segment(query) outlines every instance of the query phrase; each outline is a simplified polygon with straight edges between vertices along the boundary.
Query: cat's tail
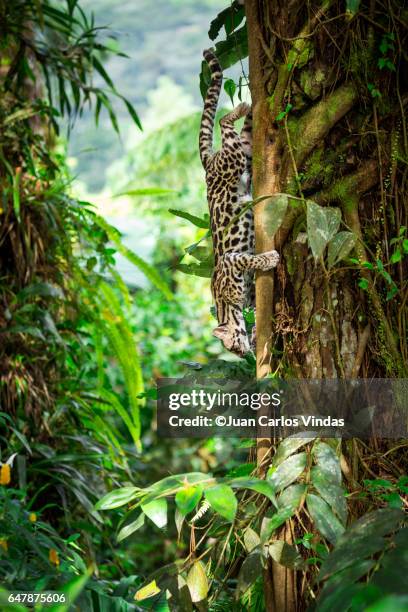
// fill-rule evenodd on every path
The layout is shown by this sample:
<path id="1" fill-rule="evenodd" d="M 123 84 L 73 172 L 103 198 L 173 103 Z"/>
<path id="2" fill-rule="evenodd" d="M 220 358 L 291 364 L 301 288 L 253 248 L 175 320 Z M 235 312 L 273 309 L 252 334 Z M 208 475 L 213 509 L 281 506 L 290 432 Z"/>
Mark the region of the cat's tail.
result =
<path id="1" fill-rule="evenodd" d="M 212 149 L 214 121 L 219 97 L 222 84 L 222 70 L 218 60 L 214 53 L 210 50 L 205 50 L 203 54 L 205 59 L 209 66 L 211 74 L 211 83 L 208 89 L 204 105 L 204 109 L 201 120 L 199 142 L 200 156 L 204 169 L 213 153 Z"/>

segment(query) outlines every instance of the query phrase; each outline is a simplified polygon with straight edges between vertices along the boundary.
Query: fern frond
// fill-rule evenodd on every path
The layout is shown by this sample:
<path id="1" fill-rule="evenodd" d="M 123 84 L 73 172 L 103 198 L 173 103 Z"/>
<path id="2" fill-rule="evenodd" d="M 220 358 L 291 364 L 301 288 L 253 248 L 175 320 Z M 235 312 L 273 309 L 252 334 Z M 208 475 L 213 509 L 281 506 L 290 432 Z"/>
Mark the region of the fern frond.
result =
<path id="1" fill-rule="evenodd" d="M 152 284 L 162 292 L 167 299 L 173 299 L 173 294 L 168 286 L 155 268 L 123 244 L 121 240 L 121 235 L 119 231 L 108 223 L 101 217 L 98 215 L 94 215 L 93 219 L 98 226 L 105 231 L 110 241 L 114 244 L 117 251 L 121 254 L 140 270 Z"/>

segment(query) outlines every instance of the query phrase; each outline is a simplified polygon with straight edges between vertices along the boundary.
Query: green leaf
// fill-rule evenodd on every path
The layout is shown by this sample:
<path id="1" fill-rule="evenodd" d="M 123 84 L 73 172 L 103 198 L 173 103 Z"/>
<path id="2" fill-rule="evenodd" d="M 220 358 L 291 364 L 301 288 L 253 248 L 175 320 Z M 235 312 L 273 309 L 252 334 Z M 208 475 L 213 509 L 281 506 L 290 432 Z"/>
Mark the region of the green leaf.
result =
<path id="1" fill-rule="evenodd" d="M 405 254 L 408 254 L 408 238 L 405 238 L 402 243 L 403 250 Z"/>
<path id="2" fill-rule="evenodd" d="M 128 524 L 121 528 L 117 536 L 117 541 L 120 542 L 132 534 L 144 525 L 145 519 L 145 515 L 142 511 L 137 519 Z"/>
<path id="3" fill-rule="evenodd" d="M 141 489 L 136 487 L 123 487 L 107 494 L 94 505 L 97 510 L 104 510 L 116 508 L 120 507 L 130 502 L 139 496 Z"/>
<path id="4" fill-rule="evenodd" d="M 261 528 L 261 543 L 266 543 L 270 538 L 274 531 L 286 522 L 294 513 L 296 508 L 292 506 L 280 507 L 276 512 L 272 513 L 268 516 L 265 516 L 262 521 Z"/>
<path id="5" fill-rule="evenodd" d="M 313 446 L 313 451 L 316 461 L 320 468 L 326 475 L 329 480 L 340 487 L 342 482 L 341 468 L 339 459 L 332 447 L 326 443 L 320 441 Z"/>
<path id="6" fill-rule="evenodd" d="M 239 29 L 232 32 L 228 35 L 226 40 L 218 42 L 215 47 L 215 53 L 223 70 L 230 67 L 248 55 L 248 41 L 246 24 Z M 207 63 L 203 60 L 200 76 L 200 91 L 203 99 L 205 99 L 208 87 L 211 81 L 211 75 Z"/>
<path id="7" fill-rule="evenodd" d="M 146 515 L 157 527 L 162 528 L 166 526 L 167 522 L 167 501 L 163 498 L 159 498 L 161 499 L 156 499 L 147 503 L 142 503 L 141 507 L 143 511 Z"/>
<path id="8" fill-rule="evenodd" d="M 181 514 L 185 516 L 193 510 L 199 502 L 202 496 L 202 488 L 199 486 L 187 486 L 176 493 L 175 500 L 176 504 Z"/>
<path id="9" fill-rule="evenodd" d="M 307 231 L 309 243 L 315 259 L 318 259 L 323 253 L 327 245 L 337 232 L 340 224 L 341 217 L 341 213 L 339 208 L 322 207 L 309 200 L 307 203 Z"/>
<path id="10" fill-rule="evenodd" d="M 273 458 L 273 466 L 276 467 L 282 463 L 286 459 L 291 455 L 297 451 L 300 447 L 306 444 L 311 441 L 311 438 L 302 438 L 291 436 L 284 439 L 280 442 L 276 452 Z"/>
<path id="11" fill-rule="evenodd" d="M 236 86 L 235 82 L 231 79 L 227 79 L 224 83 L 224 90 L 229 97 L 231 101 L 232 105 L 234 105 L 234 97 L 236 90 Z"/>
<path id="12" fill-rule="evenodd" d="M 133 106 L 126 98 L 122 97 L 122 99 L 130 115 L 134 122 L 140 130 L 143 130 L 143 128 L 139 117 L 136 111 Z"/>
<path id="13" fill-rule="evenodd" d="M 206 599 L 209 589 L 209 584 L 204 565 L 201 561 L 198 561 L 193 564 L 187 576 L 186 581 L 188 587 L 190 592 L 192 602 L 197 603 L 202 601 Z"/>
<path id="14" fill-rule="evenodd" d="M 281 225 L 283 221 L 288 207 L 289 199 L 286 194 L 278 194 L 269 199 L 264 209 L 264 216 L 263 225 L 265 230 L 272 238 Z"/>
<path id="15" fill-rule="evenodd" d="M 175 190 L 162 188 L 152 187 L 154 188 L 144 188 L 132 189 L 122 192 L 116 194 L 112 197 L 130 196 L 134 197 L 139 196 L 167 196 L 171 194 L 175 194 L 179 193 Z"/>
<path id="16" fill-rule="evenodd" d="M 347 520 L 347 506 L 343 488 L 339 486 L 330 478 L 330 474 L 324 468 L 324 466 L 317 466 L 312 468 L 311 473 L 311 481 L 316 490 L 319 494 L 329 505 L 341 521 L 344 526 Z"/>
<path id="17" fill-rule="evenodd" d="M 233 491 L 229 485 L 221 484 L 205 490 L 205 496 L 211 507 L 215 511 L 230 522 L 234 521 L 237 509 L 237 500 Z"/>
<path id="18" fill-rule="evenodd" d="M 197 227 L 204 229 L 209 229 L 210 225 L 209 219 L 204 219 L 181 210 L 169 209 L 169 212 L 177 217 L 184 218 Z"/>
<path id="19" fill-rule="evenodd" d="M 305 452 L 303 452 L 290 457 L 284 461 L 276 468 L 272 467 L 268 470 L 267 479 L 271 484 L 275 491 L 279 491 L 284 489 L 298 478 L 303 472 L 306 466 L 307 460 L 307 456 Z"/>
<path id="20" fill-rule="evenodd" d="M 241 567 L 238 578 L 237 591 L 238 594 L 246 592 L 250 586 L 254 584 L 257 579 L 262 573 L 261 553 L 257 548 L 246 557 Z"/>
<path id="21" fill-rule="evenodd" d="M 368 279 L 362 278 L 361 278 L 358 283 L 358 286 L 363 290 L 368 290 L 369 286 L 369 282 Z"/>
<path id="22" fill-rule="evenodd" d="M 262 479 L 252 478 L 238 477 L 229 482 L 232 488 L 246 488 L 252 490 L 265 496 L 269 499 L 274 503 L 276 502 L 274 490 L 270 483 Z"/>
<path id="23" fill-rule="evenodd" d="M 329 506 L 322 498 L 312 494 L 307 494 L 306 499 L 307 507 L 313 521 L 318 531 L 334 545 L 344 531 L 344 528 L 340 522 L 332 512 Z"/>
<path id="24" fill-rule="evenodd" d="M 294 484 L 285 489 L 280 495 L 277 502 L 279 508 L 289 507 L 290 508 L 297 509 L 300 505 L 302 499 L 305 495 L 308 488 L 306 484 Z"/>
<path id="25" fill-rule="evenodd" d="M 137 591 L 134 597 L 135 601 L 142 601 L 151 597 L 158 595 L 160 593 L 160 589 L 157 584 L 155 579 L 148 584 Z"/>
<path id="26" fill-rule="evenodd" d="M 178 264 L 173 268 L 175 269 L 189 275 L 192 275 L 207 278 L 211 278 L 213 270 L 213 266 L 210 265 L 206 262 L 201 262 L 197 264 L 196 263 L 184 264 Z"/>
<path id="27" fill-rule="evenodd" d="M 386 508 L 367 513 L 358 520 L 353 523 L 338 540 L 336 547 L 324 561 L 321 567 L 318 580 L 322 580 L 335 573 L 353 564 L 359 559 L 366 558 L 376 553 L 386 545 L 383 536 L 393 531 L 404 517 L 404 513 L 400 509 Z"/>
<path id="28" fill-rule="evenodd" d="M 251 553 L 260 543 L 260 538 L 258 534 L 251 528 L 247 527 L 244 532 L 243 537 L 244 544 L 246 549 L 248 553 Z"/>
<path id="29" fill-rule="evenodd" d="M 227 35 L 231 33 L 242 21 L 245 16 L 244 7 L 233 1 L 230 6 L 222 11 L 212 20 L 208 34 L 208 35 L 211 40 L 215 40 L 219 34 L 220 30 L 224 26 Z"/>
<path id="30" fill-rule="evenodd" d="M 400 249 L 398 248 L 392 255 L 390 259 L 390 263 L 393 264 L 400 262 L 402 258 L 402 254 Z"/>
<path id="31" fill-rule="evenodd" d="M 294 546 L 289 545 L 285 541 L 281 540 L 277 540 L 269 544 L 268 548 L 269 554 L 274 561 L 286 567 L 293 568 L 299 566 L 302 562 L 302 558 Z"/>
<path id="32" fill-rule="evenodd" d="M 336 234 L 329 243 L 328 248 L 328 264 L 329 268 L 333 267 L 336 263 L 347 257 L 350 252 L 354 246 L 356 242 L 356 236 L 351 232 L 343 231 Z"/>
<path id="33" fill-rule="evenodd" d="M 358 12 L 361 0 L 346 0 L 346 11 L 352 15 L 354 15 Z"/>
<path id="34" fill-rule="evenodd" d="M 90 567 L 85 574 L 81 576 L 77 576 L 68 581 L 60 590 L 66 597 L 66 601 L 69 602 L 69 607 L 74 604 L 76 599 L 80 596 L 91 576 L 95 568 Z M 65 612 L 68 608 L 66 603 L 62 603 L 54 605 L 50 606 L 44 606 L 44 610 L 51 612 Z"/>

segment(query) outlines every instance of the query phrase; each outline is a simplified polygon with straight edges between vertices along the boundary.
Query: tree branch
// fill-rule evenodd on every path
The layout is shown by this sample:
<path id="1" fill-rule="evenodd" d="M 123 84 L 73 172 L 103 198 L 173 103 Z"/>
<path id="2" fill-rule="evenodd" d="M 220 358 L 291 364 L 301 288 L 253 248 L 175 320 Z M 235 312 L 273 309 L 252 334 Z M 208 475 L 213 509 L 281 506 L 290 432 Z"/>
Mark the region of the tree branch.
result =
<path id="1" fill-rule="evenodd" d="M 353 106 L 357 99 L 357 92 L 353 84 L 345 83 L 324 99 L 319 102 L 309 110 L 299 119 L 289 119 L 288 126 L 290 131 L 296 162 L 298 166 L 302 165 L 308 155 L 315 147 L 327 134 L 330 130 Z M 287 177 L 289 182 L 291 177 Z"/>

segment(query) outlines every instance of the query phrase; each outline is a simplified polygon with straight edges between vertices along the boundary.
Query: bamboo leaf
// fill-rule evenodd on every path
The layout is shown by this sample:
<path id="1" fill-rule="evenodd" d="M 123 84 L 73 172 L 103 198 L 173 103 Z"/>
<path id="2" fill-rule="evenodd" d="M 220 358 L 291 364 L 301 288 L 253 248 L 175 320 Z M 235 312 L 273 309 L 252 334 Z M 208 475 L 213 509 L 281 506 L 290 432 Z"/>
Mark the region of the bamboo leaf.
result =
<path id="1" fill-rule="evenodd" d="M 167 525 L 167 502 L 165 498 L 161 498 L 152 501 L 148 503 L 142 503 L 141 507 L 143 511 L 146 515 L 157 527 L 162 528 Z"/>
<path id="2" fill-rule="evenodd" d="M 125 505 L 135 499 L 140 493 L 140 489 L 136 487 L 128 487 L 130 486 L 120 488 L 107 494 L 102 498 L 94 505 L 97 510 L 104 510 L 116 508 Z"/>

